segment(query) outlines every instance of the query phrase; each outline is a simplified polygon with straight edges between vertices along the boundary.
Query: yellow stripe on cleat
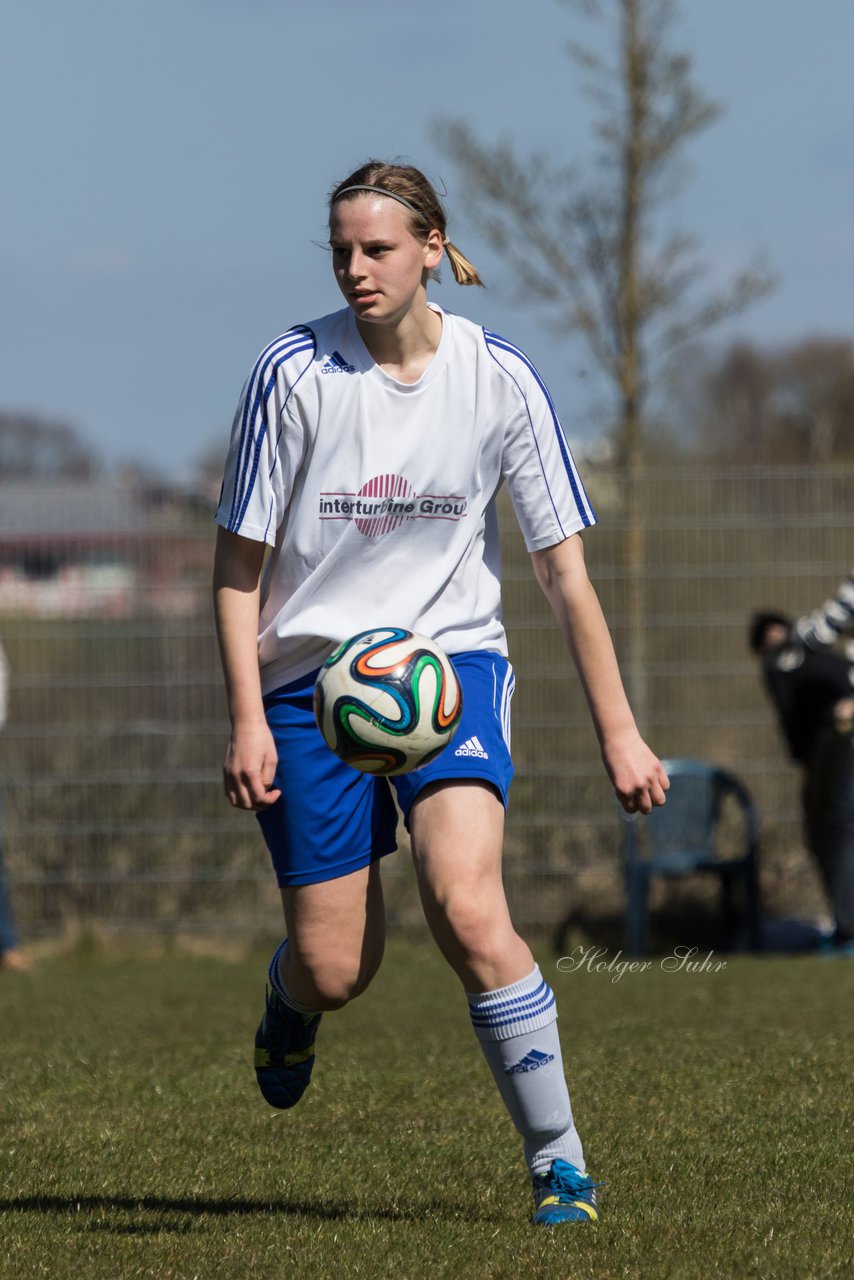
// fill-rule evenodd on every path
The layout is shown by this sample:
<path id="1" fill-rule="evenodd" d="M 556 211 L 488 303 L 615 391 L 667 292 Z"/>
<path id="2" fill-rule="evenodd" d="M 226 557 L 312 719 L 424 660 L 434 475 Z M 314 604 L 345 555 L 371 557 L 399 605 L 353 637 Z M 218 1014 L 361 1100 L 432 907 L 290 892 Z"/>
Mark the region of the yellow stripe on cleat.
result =
<path id="1" fill-rule="evenodd" d="M 254 1065 L 256 1069 L 263 1068 L 289 1067 L 301 1064 L 311 1058 L 315 1052 L 313 1045 L 304 1050 L 284 1055 L 281 1062 L 274 1064 L 271 1060 L 269 1051 L 260 1047 L 256 1047 L 254 1057 Z"/>
<path id="2" fill-rule="evenodd" d="M 283 1062 L 285 1066 L 290 1066 L 297 1065 L 306 1061 L 314 1055 L 314 1046 L 313 1044 L 304 1050 L 284 1055 Z"/>
<path id="3" fill-rule="evenodd" d="M 598 1214 L 596 1210 L 593 1206 L 582 1201 L 574 1201 L 573 1206 L 587 1213 L 591 1220 L 598 1221 Z"/>

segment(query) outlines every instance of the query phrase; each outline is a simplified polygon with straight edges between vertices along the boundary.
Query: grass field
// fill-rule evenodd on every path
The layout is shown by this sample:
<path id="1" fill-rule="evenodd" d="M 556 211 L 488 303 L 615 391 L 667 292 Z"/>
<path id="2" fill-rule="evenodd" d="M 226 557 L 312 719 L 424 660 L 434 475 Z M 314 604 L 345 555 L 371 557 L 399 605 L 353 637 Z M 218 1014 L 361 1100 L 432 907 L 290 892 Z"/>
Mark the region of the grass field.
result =
<path id="1" fill-rule="evenodd" d="M 314 1083 L 297 1111 L 275 1114 L 257 1096 L 250 1061 L 264 959 L 91 951 L 42 960 L 30 976 L 0 975 L 0 1275 L 18 1280 L 47 1276 L 83 1280 L 298 1277 L 313 1280 L 359 1277 L 574 1278 L 849 1277 L 854 1267 L 851 1240 L 852 961 L 730 957 L 721 971 L 665 972 L 657 959 L 643 973 L 561 972 L 545 947 L 537 956 L 558 995 L 568 1074 L 591 1169 L 608 1182 L 599 1228 L 535 1229 L 528 1224 L 529 1194 L 515 1134 L 501 1110 L 450 974 L 427 944 L 396 939 L 370 992 L 323 1024 Z"/>

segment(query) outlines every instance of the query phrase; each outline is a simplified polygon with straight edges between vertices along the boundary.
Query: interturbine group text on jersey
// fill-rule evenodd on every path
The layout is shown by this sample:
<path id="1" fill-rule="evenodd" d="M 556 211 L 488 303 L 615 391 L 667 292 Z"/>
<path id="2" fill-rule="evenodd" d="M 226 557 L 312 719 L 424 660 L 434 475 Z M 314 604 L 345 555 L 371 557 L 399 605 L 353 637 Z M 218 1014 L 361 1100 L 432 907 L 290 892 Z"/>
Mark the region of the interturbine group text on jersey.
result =
<path id="1" fill-rule="evenodd" d="M 413 518 L 439 518 L 457 521 L 466 514 L 467 498 L 455 495 L 447 496 L 425 495 L 402 499 L 393 497 L 365 498 L 352 493 L 338 494 L 321 493 L 320 498 L 320 519 L 340 519 L 389 515 Z"/>

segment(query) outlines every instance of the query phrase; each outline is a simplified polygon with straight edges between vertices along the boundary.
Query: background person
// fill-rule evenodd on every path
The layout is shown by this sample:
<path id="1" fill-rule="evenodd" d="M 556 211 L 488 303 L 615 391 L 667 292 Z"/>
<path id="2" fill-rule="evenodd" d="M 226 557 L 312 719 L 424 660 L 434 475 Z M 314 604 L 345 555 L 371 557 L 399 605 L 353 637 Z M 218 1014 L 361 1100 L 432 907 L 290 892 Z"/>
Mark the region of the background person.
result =
<path id="1" fill-rule="evenodd" d="M 854 662 L 840 655 L 813 649 L 792 641 L 793 620 L 783 614 L 765 611 L 754 614 L 749 631 L 749 645 L 761 660 L 764 681 L 776 711 L 790 753 L 803 769 L 802 804 L 806 841 L 817 862 L 834 919 L 834 931 L 827 948 L 838 954 L 854 955 L 854 725 Z"/>
<path id="2" fill-rule="evenodd" d="M 245 386 L 235 419 L 219 509 L 215 577 L 216 613 L 232 727 L 223 777 L 231 804 L 258 812 L 281 888 L 288 935 L 270 962 L 268 1005 L 256 1038 L 256 1073 L 263 1095 L 273 1106 L 292 1107 L 309 1083 L 320 1013 L 339 1008 L 366 989 L 382 958 L 385 922 L 378 860 L 395 849 L 395 812 L 387 780 L 356 773 L 329 752 L 313 720 L 310 697 L 317 671 L 336 645 L 357 632 L 389 624 L 428 634 L 450 653 L 464 692 L 458 742 L 476 735 L 485 750 L 477 757 L 448 749 L 427 767 L 392 780 L 410 834 L 421 900 L 433 936 L 464 987 L 474 1030 L 510 1116 L 520 1133 L 533 1185 L 536 1223 L 596 1221 L 598 1211 L 563 1073 L 553 993 L 511 922 L 501 877 L 504 818 L 510 781 L 509 716 L 513 680 L 501 618 L 496 492 L 506 482 L 541 585 L 567 640 L 587 695 L 606 767 L 626 810 L 648 812 L 663 801 L 667 780 L 657 758 L 641 739 L 624 693 L 607 627 L 586 571 L 579 532 L 595 520 L 549 395 L 527 357 L 508 341 L 427 302 L 426 285 L 447 252 L 458 283 L 481 283 L 474 268 L 447 239 L 442 204 L 422 172 L 407 166 L 368 162 L 333 190 L 329 211 L 332 265 L 346 308 L 289 330 L 264 349 Z M 412 519 L 375 517 L 371 494 L 430 495 Z M 436 519 L 434 498 L 453 497 L 455 512 Z"/>

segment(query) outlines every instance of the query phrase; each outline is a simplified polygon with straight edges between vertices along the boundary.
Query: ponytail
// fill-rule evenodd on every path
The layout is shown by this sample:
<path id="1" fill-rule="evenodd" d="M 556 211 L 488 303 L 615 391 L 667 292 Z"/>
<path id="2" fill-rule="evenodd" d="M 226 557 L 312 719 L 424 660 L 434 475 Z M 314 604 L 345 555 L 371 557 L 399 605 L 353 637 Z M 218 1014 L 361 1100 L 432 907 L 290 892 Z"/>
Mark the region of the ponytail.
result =
<path id="1" fill-rule="evenodd" d="M 474 285 L 485 287 L 475 267 L 459 250 L 450 240 L 444 239 L 444 249 L 448 256 L 455 279 L 457 283 L 464 286 Z"/>

